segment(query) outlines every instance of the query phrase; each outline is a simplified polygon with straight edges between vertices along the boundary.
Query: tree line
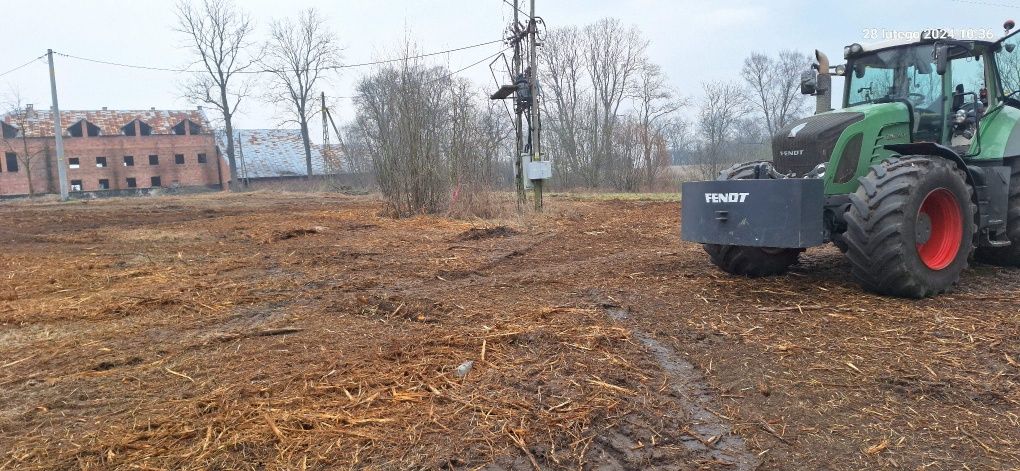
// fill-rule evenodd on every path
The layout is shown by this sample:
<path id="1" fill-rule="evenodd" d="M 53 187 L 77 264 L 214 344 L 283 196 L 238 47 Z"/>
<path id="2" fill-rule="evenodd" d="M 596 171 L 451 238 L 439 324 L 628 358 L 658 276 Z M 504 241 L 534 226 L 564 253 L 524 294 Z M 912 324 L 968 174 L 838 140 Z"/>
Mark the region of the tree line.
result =
<path id="1" fill-rule="evenodd" d="M 807 54 L 783 50 L 777 54 L 751 53 L 731 80 L 705 80 L 697 97 L 678 93 L 663 68 L 648 56 L 649 42 L 638 28 L 607 17 L 592 24 L 552 28 L 541 38 L 539 79 L 546 155 L 554 162 L 553 190 L 610 189 L 617 191 L 673 190 L 680 179 L 711 178 L 731 162 L 768 158 L 770 137 L 781 127 L 807 113 L 805 97 L 799 94 L 799 75 L 811 65 Z M 399 54 L 406 59 L 373 68 L 358 80 L 354 94 L 355 118 L 341 126 L 337 151 L 343 171 L 367 177 L 363 183 L 382 191 L 395 214 L 431 213 L 475 205 L 493 191 L 509 189 L 513 180 L 513 135 L 511 119 L 502 104 L 487 100 L 489 85 L 475 84 L 421 58 L 413 41 L 407 40 Z M 342 61 L 337 36 L 320 13 L 313 8 L 270 22 L 268 36 L 260 41 L 252 18 L 232 0 L 179 0 L 175 30 L 186 39 L 201 73 L 190 75 L 181 92 L 186 99 L 212 106 L 223 127 L 232 185 L 238 183 L 233 120 L 237 110 L 255 100 L 277 106 L 286 121 L 301 130 L 309 176 L 312 168 L 310 124 L 323 107 L 319 96 Z M 25 168 L 31 168 L 31 155 L 23 154 Z"/>

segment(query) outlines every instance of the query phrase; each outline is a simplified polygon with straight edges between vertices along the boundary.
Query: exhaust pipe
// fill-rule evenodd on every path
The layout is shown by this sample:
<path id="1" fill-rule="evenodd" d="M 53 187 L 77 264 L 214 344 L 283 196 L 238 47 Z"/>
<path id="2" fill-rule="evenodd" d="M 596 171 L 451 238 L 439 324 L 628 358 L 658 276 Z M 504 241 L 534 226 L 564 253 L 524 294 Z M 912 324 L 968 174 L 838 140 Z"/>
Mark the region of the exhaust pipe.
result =
<path id="1" fill-rule="evenodd" d="M 829 60 L 827 56 L 819 50 L 815 50 L 816 59 L 818 71 L 817 79 L 816 106 L 816 114 L 827 112 L 832 110 L 831 78 Z"/>

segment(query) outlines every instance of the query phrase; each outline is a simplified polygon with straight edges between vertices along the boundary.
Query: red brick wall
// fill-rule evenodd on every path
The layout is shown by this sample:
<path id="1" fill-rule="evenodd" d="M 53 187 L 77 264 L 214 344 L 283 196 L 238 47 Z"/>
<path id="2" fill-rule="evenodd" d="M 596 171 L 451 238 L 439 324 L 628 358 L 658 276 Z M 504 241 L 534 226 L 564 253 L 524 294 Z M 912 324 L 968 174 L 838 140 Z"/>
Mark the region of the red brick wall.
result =
<path id="1" fill-rule="evenodd" d="M 150 188 L 152 176 L 160 176 L 162 187 L 178 187 L 224 185 L 229 178 L 229 172 L 223 170 L 221 160 L 217 156 L 215 141 L 211 134 L 183 135 L 64 137 L 65 165 L 73 158 L 79 158 L 80 167 L 76 169 L 67 168 L 68 182 L 81 179 L 84 191 L 99 191 L 99 179 L 109 180 L 111 190 L 127 189 L 127 178 L 136 178 L 137 188 Z M 42 152 L 33 158 L 31 168 L 34 190 L 37 194 L 58 192 L 55 146 L 54 138 L 29 138 L 29 153 Z M 0 153 L 0 195 L 28 195 L 28 173 L 23 163 L 19 162 L 19 172 L 10 172 L 5 158 Z M 16 152 L 23 155 L 21 139 L 0 139 L 0 152 Z M 96 157 L 106 157 L 107 166 L 101 169 L 96 166 Z M 134 166 L 124 166 L 123 156 L 134 156 Z M 159 164 L 155 166 L 149 164 L 149 155 L 159 155 Z M 175 154 L 184 154 L 185 162 L 182 166 L 175 163 Z M 200 153 L 206 155 L 206 164 L 199 164 L 196 157 Z"/>

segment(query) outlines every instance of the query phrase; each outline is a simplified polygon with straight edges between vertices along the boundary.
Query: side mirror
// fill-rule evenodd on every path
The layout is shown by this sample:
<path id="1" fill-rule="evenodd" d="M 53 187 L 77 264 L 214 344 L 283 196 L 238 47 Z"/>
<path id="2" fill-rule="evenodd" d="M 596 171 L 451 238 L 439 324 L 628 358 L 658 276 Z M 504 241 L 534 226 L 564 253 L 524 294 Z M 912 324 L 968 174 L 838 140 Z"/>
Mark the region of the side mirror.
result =
<path id="1" fill-rule="evenodd" d="M 813 70 L 808 70 L 801 73 L 800 89 L 802 94 L 807 95 L 815 95 L 817 92 L 817 73 Z"/>
<path id="2" fill-rule="evenodd" d="M 936 47 L 936 70 L 938 75 L 945 75 L 948 69 L 948 54 L 949 48 L 945 45 L 941 45 Z"/>

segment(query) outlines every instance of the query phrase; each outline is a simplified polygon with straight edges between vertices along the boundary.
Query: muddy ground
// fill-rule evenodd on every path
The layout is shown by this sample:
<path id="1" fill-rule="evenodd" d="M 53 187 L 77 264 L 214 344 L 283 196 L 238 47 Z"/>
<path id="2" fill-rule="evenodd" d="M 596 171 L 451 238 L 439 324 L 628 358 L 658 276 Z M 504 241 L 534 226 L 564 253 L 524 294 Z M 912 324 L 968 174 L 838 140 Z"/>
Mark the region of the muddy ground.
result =
<path id="1" fill-rule="evenodd" d="M 381 204 L 364 197 L 257 193 L 0 206 L 0 469 L 735 469 L 1020 469 L 1020 271 L 977 265 L 954 293 L 918 302 L 865 294 L 849 280 L 847 264 L 834 248 L 810 250 L 790 275 L 759 281 L 724 276 L 710 266 L 699 246 L 679 242 L 677 203 L 552 200 L 545 216 L 505 221 L 458 221 L 430 216 L 397 221 L 380 216 Z"/>

